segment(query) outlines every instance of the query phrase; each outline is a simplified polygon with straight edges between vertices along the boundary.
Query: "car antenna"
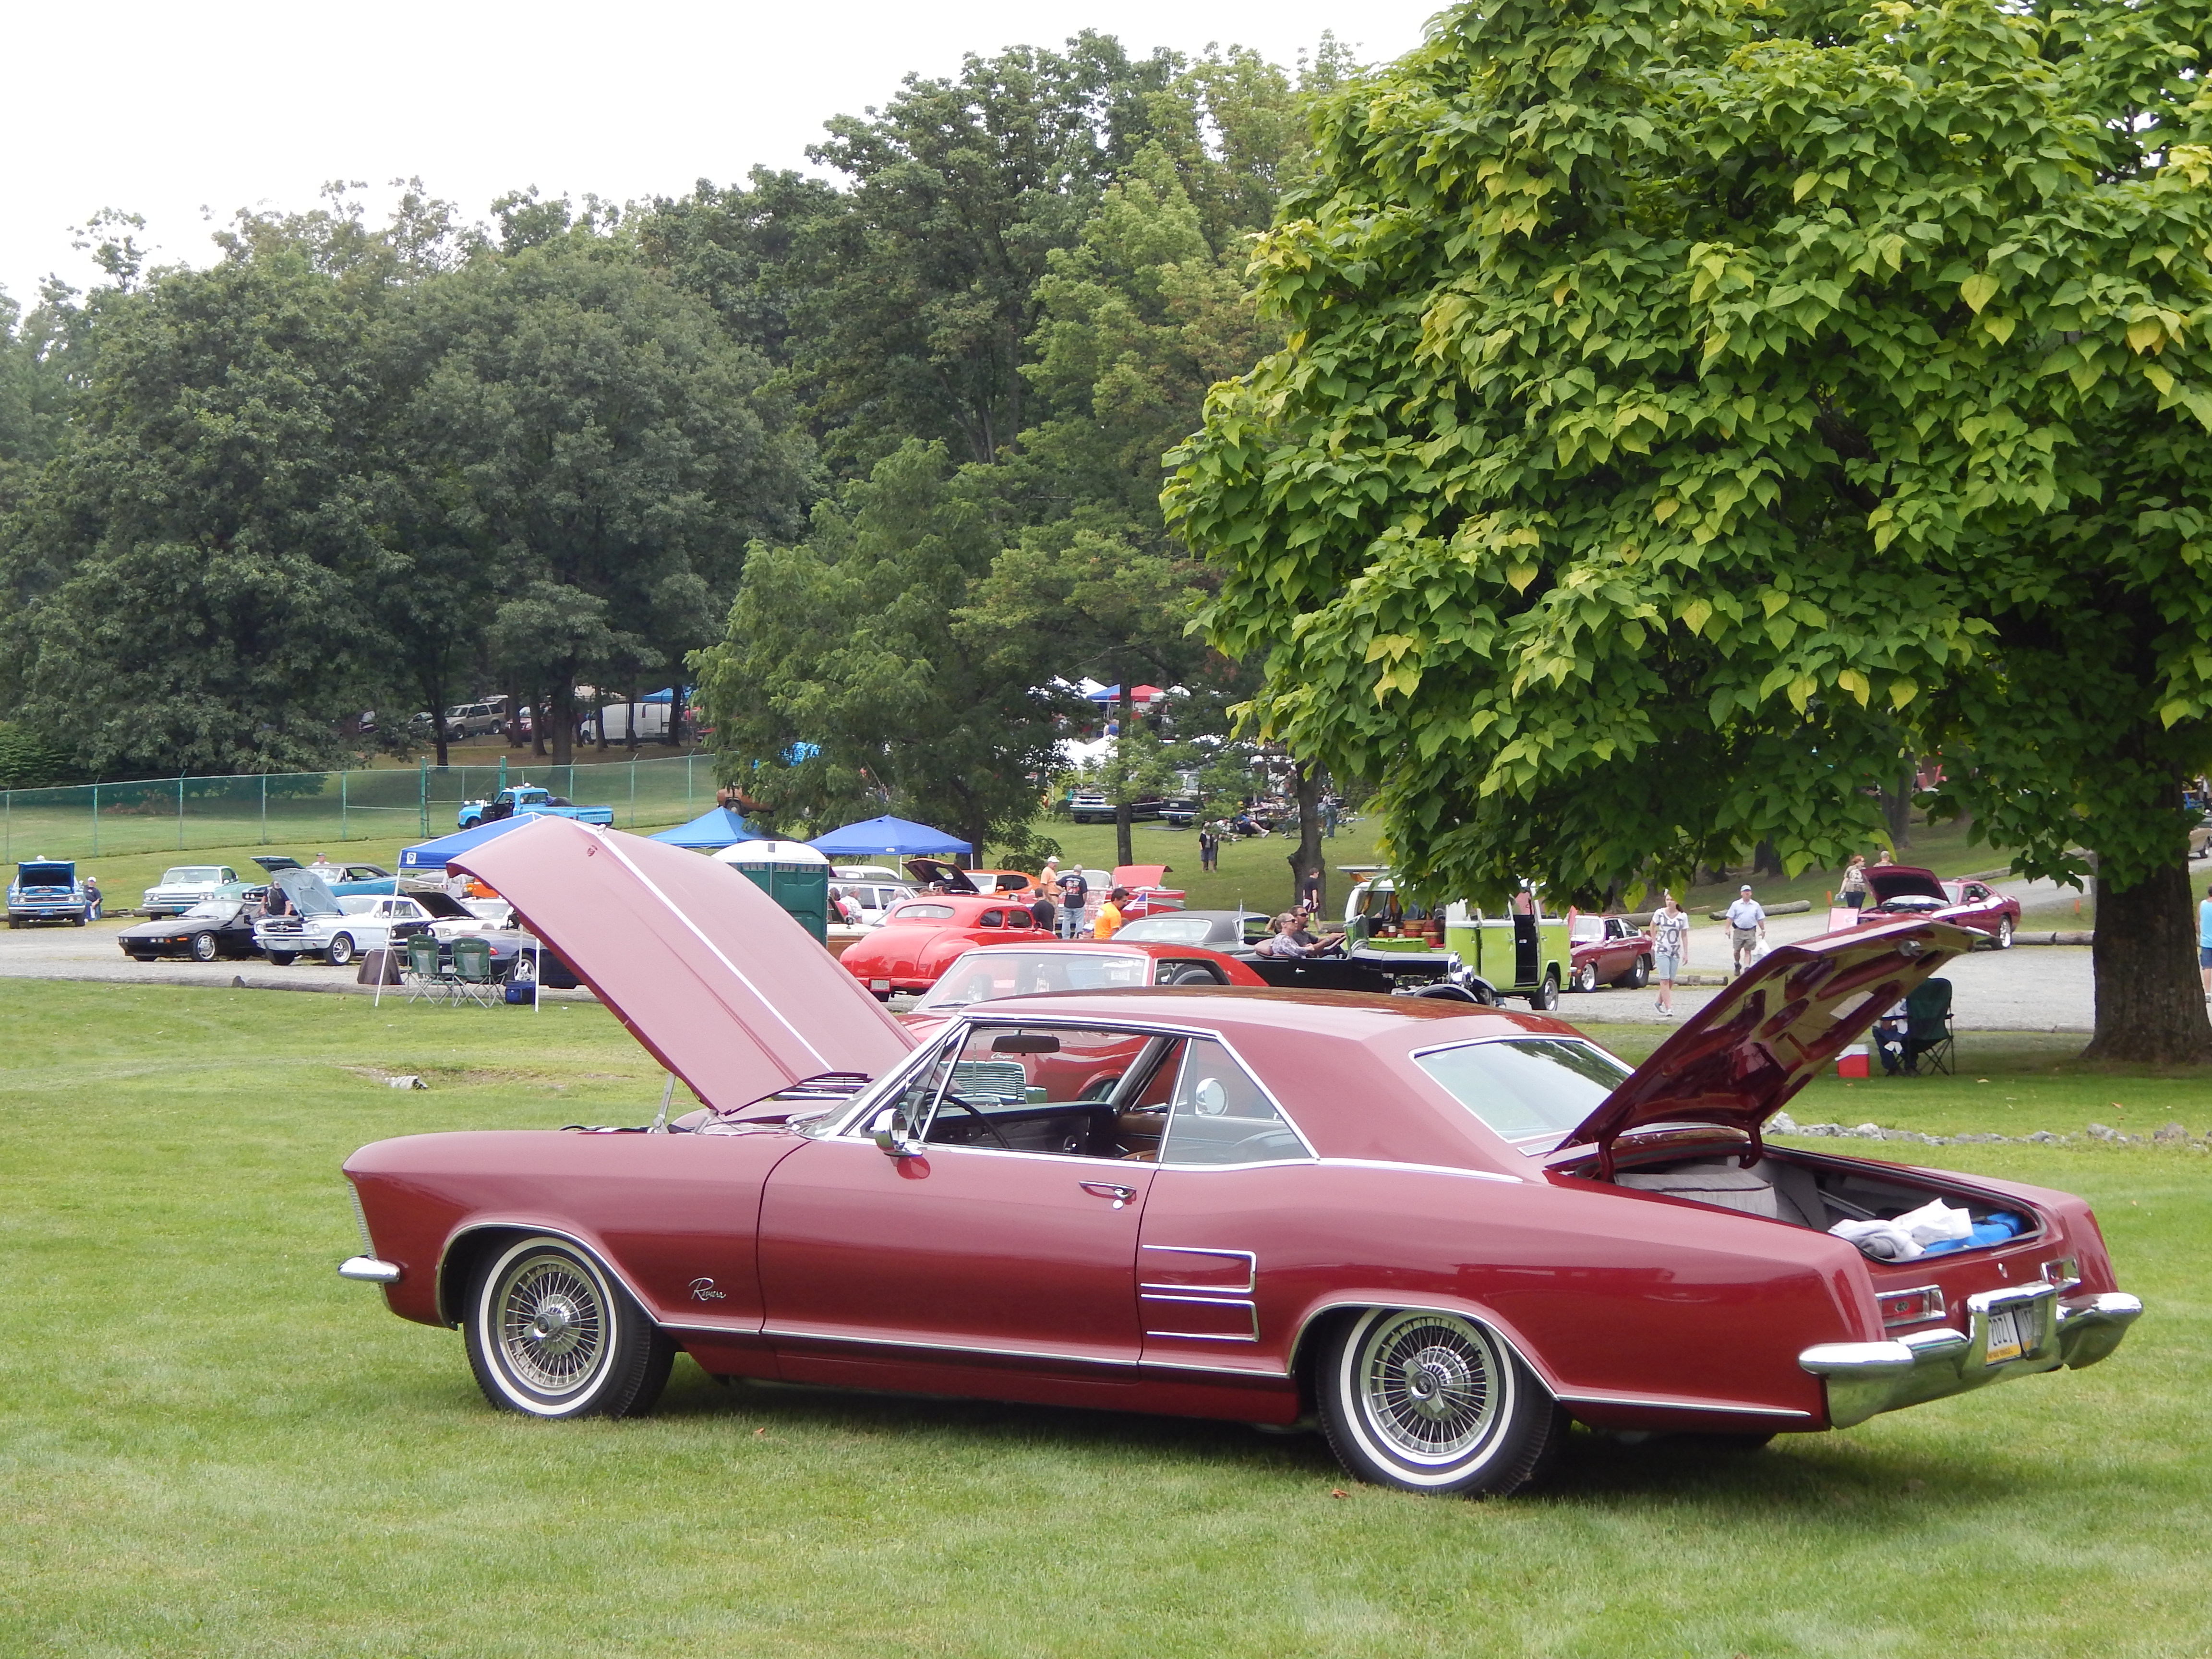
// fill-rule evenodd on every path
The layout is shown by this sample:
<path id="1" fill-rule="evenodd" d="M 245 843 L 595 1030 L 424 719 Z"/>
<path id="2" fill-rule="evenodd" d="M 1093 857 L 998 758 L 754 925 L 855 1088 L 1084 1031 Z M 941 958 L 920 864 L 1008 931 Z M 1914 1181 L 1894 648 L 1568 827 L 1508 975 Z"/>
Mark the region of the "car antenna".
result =
<path id="1" fill-rule="evenodd" d="M 668 1073 L 658 1111 L 647 1133 L 666 1133 L 665 1127 L 676 1081 L 676 1074 L 671 1070 Z"/>

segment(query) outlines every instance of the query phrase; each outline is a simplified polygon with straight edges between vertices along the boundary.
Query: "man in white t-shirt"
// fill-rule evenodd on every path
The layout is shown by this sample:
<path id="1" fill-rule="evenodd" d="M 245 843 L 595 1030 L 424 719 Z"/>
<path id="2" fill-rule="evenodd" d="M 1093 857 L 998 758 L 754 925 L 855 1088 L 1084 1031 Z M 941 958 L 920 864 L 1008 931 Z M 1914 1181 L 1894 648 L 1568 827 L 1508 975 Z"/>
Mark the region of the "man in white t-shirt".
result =
<path id="1" fill-rule="evenodd" d="M 1741 888 L 1739 898 L 1728 908 L 1727 917 L 1731 931 L 1734 973 L 1740 975 L 1747 965 L 1747 960 L 1763 939 L 1767 913 L 1754 899 L 1753 888 L 1747 884 Z"/>

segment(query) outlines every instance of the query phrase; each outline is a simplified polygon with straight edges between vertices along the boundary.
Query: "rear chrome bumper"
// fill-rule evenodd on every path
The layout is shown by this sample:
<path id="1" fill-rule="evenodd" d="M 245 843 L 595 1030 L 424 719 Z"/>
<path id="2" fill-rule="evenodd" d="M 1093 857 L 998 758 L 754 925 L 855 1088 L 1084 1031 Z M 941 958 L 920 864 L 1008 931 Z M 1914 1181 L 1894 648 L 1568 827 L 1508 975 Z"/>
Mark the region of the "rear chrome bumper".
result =
<path id="1" fill-rule="evenodd" d="M 1847 1428 L 1876 1414 L 2026 1375 L 2095 1364 L 2112 1352 L 2143 1307 L 2135 1296 L 2112 1291 L 2061 1302 L 2057 1286 L 2033 1284 L 1968 1297 L 1966 1332 L 1944 1328 L 1914 1333 L 1885 1342 L 1820 1344 L 1801 1352 L 1798 1364 L 1825 1383 L 1831 1426 Z M 1989 1363 L 1991 1317 L 2001 1313 L 2012 1314 L 2021 1350 L 2017 1358 Z"/>
<path id="2" fill-rule="evenodd" d="M 357 1255 L 343 1261 L 337 1270 L 340 1276 L 352 1280 L 386 1285 L 397 1282 L 402 1278 L 402 1269 L 398 1265 L 366 1255 Z"/>

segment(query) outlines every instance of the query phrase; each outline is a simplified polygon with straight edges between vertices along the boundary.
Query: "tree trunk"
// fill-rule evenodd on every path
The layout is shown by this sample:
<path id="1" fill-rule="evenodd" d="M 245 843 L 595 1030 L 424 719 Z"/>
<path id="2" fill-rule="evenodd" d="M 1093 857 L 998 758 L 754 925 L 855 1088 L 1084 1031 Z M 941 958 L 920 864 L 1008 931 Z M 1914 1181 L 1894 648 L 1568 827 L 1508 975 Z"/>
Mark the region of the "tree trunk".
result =
<path id="1" fill-rule="evenodd" d="M 1133 836 L 1132 784 L 1126 765 L 1121 766 L 1121 785 L 1115 806 L 1116 863 L 1121 866 L 1133 864 Z M 1116 754 L 1117 763 L 1122 762 L 1133 732 L 1133 697 L 1126 670 L 1117 690 L 1119 714 Z"/>
<path id="2" fill-rule="evenodd" d="M 629 701 L 626 716 L 626 747 L 634 759 L 640 746 L 638 726 L 642 706 L 641 690 L 634 679 L 629 690 Z"/>
<path id="3" fill-rule="evenodd" d="M 551 758 L 553 765 L 563 767 L 572 766 L 574 723 L 573 676 L 564 675 L 550 693 L 547 723 L 551 728 Z"/>
<path id="4" fill-rule="evenodd" d="M 1327 880 L 1321 842 L 1320 800 L 1322 792 L 1319 768 L 1302 763 L 1295 772 L 1295 796 L 1297 819 L 1298 847 L 1294 862 L 1291 908 L 1299 902 L 1304 878 L 1308 872 L 1322 872 L 1316 914 L 1325 916 L 1328 913 Z"/>
<path id="5" fill-rule="evenodd" d="M 524 741 L 521 734 L 520 716 L 525 707 L 519 682 L 510 679 L 505 685 L 507 716 L 505 734 L 511 748 L 520 748 Z M 536 724 L 533 708 L 532 725 Z"/>
<path id="6" fill-rule="evenodd" d="M 1901 849 L 1910 846 L 1909 823 L 1911 802 L 1915 793 L 1916 777 L 1914 770 L 1909 765 L 1900 776 L 1895 791 L 1885 788 L 1880 792 L 1881 805 L 1894 848 Z"/>
<path id="7" fill-rule="evenodd" d="M 442 770 L 448 766 L 448 735 L 443 708 L 434 706 L 432 711 L 434 750 L 437 767 Z"/>
<path id="8" fill-rule="evenodd" d="M 1783 878 L 1785 874 L 1778 853 L 1771 841 L 1761 841 L 1753 850 L 1753 872 L 1755 876 L 1769 876 L 1778 879 Z"/>
<path id="9" fill-rule="evenodd" d="M 2093 954 L 2095 1009 L 2094 1036 L 2082 1058 L 2162 1065 L 2212 1062 L 2212 1026 L 2196 963 L 2197 939 L 2186 864 L 2165 867 L 2132 888 L 2118 890 L 2100 874 L 2095 878 L 2096 921 Z"/>

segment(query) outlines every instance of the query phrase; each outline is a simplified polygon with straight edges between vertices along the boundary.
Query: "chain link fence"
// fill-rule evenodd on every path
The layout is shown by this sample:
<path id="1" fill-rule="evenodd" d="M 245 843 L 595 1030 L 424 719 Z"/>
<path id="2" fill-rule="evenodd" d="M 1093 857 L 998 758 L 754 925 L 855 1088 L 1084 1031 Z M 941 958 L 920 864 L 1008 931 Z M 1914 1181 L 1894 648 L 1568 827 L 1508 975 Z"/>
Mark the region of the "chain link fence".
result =
<path id="1" fill-rule="evenodd" d="M 453 831 L 462 803 L 488 799 L 502 788 L 532 783 L 581 805 L 611 806 L 617 827 L 652 829 L 684 822 L 716 804 L 714 757 L 700 754 L 562 767 L 497 764 L 166 779 L 0 792 L 0 865 L 29 858 L 78 859 L 150 852 L 276 844 L 415 842 Z"/>

